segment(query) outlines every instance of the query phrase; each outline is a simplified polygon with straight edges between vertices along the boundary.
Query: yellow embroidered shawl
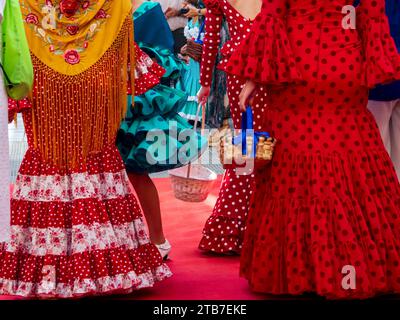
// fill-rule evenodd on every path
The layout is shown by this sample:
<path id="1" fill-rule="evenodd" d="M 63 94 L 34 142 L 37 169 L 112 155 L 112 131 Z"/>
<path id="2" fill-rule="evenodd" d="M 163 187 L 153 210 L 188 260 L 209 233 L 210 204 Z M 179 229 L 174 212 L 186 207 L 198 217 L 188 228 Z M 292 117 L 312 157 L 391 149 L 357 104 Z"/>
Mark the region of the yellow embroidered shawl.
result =
<path id="1" fill-rule="evenodd" d="M 115 137 L 126 111 L 128 74 L 134 81 L 134 56 L 132 10 L 131 0 L 20 0 L 23 15 L 35 70 L 35 83 L 32 95 L 32 111 L 33 147 L 39 151 L 46 162 L 59 168 L 69 171 L 82 167 L 91 154 L 99 154 L 107 147 L 115 143 Z M 71 9 L 70 3 L 77 4 L 72 12 L 65 9 Z M 131 63 L 130 71 L 127 67 Z"/>
<path id="2" fill-rule="evenodd" d="M 79 7 L 75 14 L 69 17 L 62 13 L 62 0 L 20 0 L 21 8 L 26 24 L 26 30 L 31 50 L 35 56 L 48 66 L 61 74 L 70 75 L 76 75 L 86 70 L 99 60 L 112 44 L 118 35 L 125 20 L 132 8 L 131 0 L 103 0 L 93 1 L 77 0 Z"/>

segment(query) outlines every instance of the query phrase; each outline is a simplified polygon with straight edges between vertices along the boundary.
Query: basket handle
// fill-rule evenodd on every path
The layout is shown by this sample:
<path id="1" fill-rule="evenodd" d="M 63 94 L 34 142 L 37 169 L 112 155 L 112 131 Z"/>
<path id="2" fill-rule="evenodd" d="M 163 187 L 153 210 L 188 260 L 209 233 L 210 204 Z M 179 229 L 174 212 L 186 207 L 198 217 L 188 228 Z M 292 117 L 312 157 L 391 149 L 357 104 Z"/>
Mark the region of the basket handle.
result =
<path id="1" fill-rule="evenodd" d="M 202 111 L 202 121 L 201 130 L 201 134 L 203 134 L 205 127 L 205 114 L 206 104 L 199 103 L 198 106 L 196 113 L 196 115 L 194 125 L 194 129 L 196 132 L 198 121 L 199 123 L 199 118 L 200 108 Z M 190 178 L 191 169 L 192 163 L 190 162 L 189 161 L 187 173 L 187 178 Z"/>
<path id="2" fill-rule="evenodd" d="M 203 32 L 204 34 L 205 29 L 205 25 L 206 21 L 204 20 L 201 25 L 199 30 L 199 34 L 196 40 L 194 41 L 197 43 L 203 45 L 203 41 L 201 39 Z"/>
<path id="3" fill-rule="evenodd" d="M 247 130 L 253 130 L 253 134 L 252 157 L 255 157 L 256 153 L 257 145 L 260 137 L 270 138 L 270 134 L 267 132 L 259 131 L 255 132 L 253 126 L 253 111 L 251 107 L 247 105 L 246 110 L 242 114 L 241 131 L 241 135 L 234 137 L 232 142 L 234 146 L 235 145 L 241 144 L 242 148 L 242 155 L 247 155 L 247 134 L 248 136 Z"/>

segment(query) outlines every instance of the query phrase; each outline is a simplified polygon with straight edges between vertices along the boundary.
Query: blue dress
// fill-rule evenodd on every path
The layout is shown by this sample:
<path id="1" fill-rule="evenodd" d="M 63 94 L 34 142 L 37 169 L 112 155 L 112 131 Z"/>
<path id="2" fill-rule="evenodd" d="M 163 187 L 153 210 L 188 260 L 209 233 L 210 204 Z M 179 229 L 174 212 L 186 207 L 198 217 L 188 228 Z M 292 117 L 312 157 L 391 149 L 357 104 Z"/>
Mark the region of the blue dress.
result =
<path id="1" fill-rule="evenodd" d="M 179 114 L 183 117 L 189 120 L 195 120 L 197 110 L 198 106 L 198 101 L 197 94 L 199 91 L 201 86 L 200 83 L 200 63 L 191 58 L 190 57 L 188 65 L 188 69 L 183 71 L 182 77 L 177 84 L 177 88 L 187 93 L 188 95 L 187 101 L 179 111 Z M 193 20 L 189 20 L 188 24 L 185 29 L 185 35 L 187 39 L 196 40 L 199 36 L 201 26 L 201 22 L 198 20 L 197 22 L 193 22 Z M 199 115 L 199 120 L 202 120 L 201 113 Z"/>

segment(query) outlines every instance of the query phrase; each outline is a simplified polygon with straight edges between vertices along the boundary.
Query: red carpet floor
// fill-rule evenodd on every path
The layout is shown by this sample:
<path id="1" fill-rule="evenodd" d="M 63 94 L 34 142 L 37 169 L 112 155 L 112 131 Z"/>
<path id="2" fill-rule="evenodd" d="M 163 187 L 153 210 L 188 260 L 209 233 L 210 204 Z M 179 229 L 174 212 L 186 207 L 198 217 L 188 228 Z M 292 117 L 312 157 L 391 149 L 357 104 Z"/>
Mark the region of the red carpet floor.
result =
<path id="1" fill-rule="evenodd" d="M 164 299 L 168 300 L 179 299 L 186 300 L 197 299 L 202 300 L 235 299 L 262 299 L 263 297 L 252 294 L 248 288 L 246 280 L 239 278 L 239 257 L 224 257 L 206 254 L 196 249 L 201 238 L 202 230 L 205 222 L 211 213 L 217 197 L 220 184 L 219 180 L 215 185 L 213 191 L 205 202 L 197 204 L 183 202 L 176 199 L 170 185 L 170 179 L 156 179 L 157 188 L 160 194 L 164 226 L 166 235 L 173 247 L 168 264 L 174 274 L 172 278 L 158 284 L 153 289 L 146 289 L 125 298 L 132 299 Z"/>
<path id="2" fill-rule="evenodd" d="M 170 259 L 167 263 L 174 274 L 171 278 L 155 285 L 155 287 L 138 291 L 129 295 L 100 297 L 95 299 L 152 300 L 255 300 L 263 299 L 276 300 L 294 299 L 292 297 L 281 297 L 253 294 L 248 288 L 247 281 L 238 277 L 239 265 L 239 257 L 228 257 L 206 254 L 197 249 L 203 226 L 211 212 L 217 197 L 220 181 L 218 181 L 206 202 L 198 204 L 185 203 L 174 198 L 169 179 L 155 179 L 160 194 L 163 218 L 166 235 L 173 247 Z M 296 300 L 310 300 L 316 296 L 297 297 Z M 0 296 L 0 300 L 21 299 L 16 297 Z M 396 295 L 389 298 L 399 300 L 400 296 Z"/>
<path id="3" fill-rule="evenodd" d="M 197 204 L 183 202 L 175 199 L 169 178 L 155 180 L 160 196 L 164 226 L 166 235 L 173 247 L 168 263 L 174 275 L 170 278 L 158 284 L 153 288 L 142 290 L 127 296 L 118 296 L 117 299 L 148 300 L 220 300 L 224 299 L 237 300 L 264 299 L 264 296 L 252 294 L 248 288 L 246 280 L 239 278 L 239 257 L 210 255 L 196 249 L 201 238 L 202 229 L 206 220 L 211 213 L 217 197 L 220 184 L 219 180 L 215 185 L 213 191 L 205 202 Z M 10 299 L 12 297 L 0 296 L 0 300 Z"/>

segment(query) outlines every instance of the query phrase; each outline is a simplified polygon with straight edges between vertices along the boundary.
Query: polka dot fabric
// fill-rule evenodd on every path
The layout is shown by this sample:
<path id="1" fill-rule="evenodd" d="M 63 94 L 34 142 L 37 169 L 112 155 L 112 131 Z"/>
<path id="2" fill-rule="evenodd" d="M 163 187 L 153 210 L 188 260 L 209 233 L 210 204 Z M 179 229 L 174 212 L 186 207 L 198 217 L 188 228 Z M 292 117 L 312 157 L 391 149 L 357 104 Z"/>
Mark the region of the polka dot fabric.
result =
<path id="1" fill-rule="evenodd" d="M 28 99 L 24 99 L 19 101 L 14 100 L 10 98 L 8 100 L 8 121 L 9 123 L 13 121 L 14 120 L 17 113 L 21 113 L 30 109 L 31 107 L 31 105 Z"/>
<path id="2" fill-rule="evenodd" d="M 254 186 L 254 175 L 237 175 L 234 170 L 227 170 L 223 179 L 218 199 L 212 214 L 206 223 L 203 232 L 203 236 L 199 246 L 201 250 L 223 254 L 240 253 L 242 246 L 243 238 L 248 212 L 249 202 Z M 241 15 L 225 0 L 205 1 L 208 11 L 206 19 L 206 26 L 203 50 L 203 55 L 201 75 L 201 85 L 210 86 L 213 76 L 212 71 L 214 67 L 219 46 L 221 25 L 224 18 L 228 22 L 231 39 L 222 47 L 222 53 L 224 58 L 219 66 L 220 70 L 224 70 L 231 54 L 250 31 L 252 22 Z M 242 78 L 229 74 L 227 81 L 229 101 L 235 129 L 241 129 L 241 112 L 239 106 L 239 95 L 245 82 Z M 265 111 L 266 92 L 263 88 L 254 99 L 254 129 L 262 130 L 262 115 Z"/>
<path id="3" fill-rule="evenodd" d="M 367 298 L 382 293 L 400 292 L 400 185 L 388 154 L 385 150 L 375 120 L 367 109 L 368 89 L 366 79 L 367 76 L 369 85 L 400 77 L 398 70 L 399 57 L 392 54 L 393 44 L 384 18 L 384 1 L 361 1 L 364 4 L 357 9 L 359 13 L 368 12 L 369 19 L 357 21 L 359 30 L 343 30 L 341 10 L 346 1 L 289 0 L 289 1 L 265 0 L 262 12 L 253 26 L 252 32 L 242 46 L 233 54 L 228 65 L 233 74 L 245 74 L 264 84 L 268 94 L 264 114 L 265 129 L 279 140 L 272 164 L 266 168 L 258 168 L 241 257 L 241 275 L 247 278 L 253 291 L 280 295 L 279 294 L 299 295 L 310 291 L 333 300 L 338 298 Z M 356 289 L 344 290 L 342 268 L 352 265 L 356 272 Z M 278 43 L 288 42 L 285 50 L 276 52 L 275 59 L 264 46 L 270 37 Z M 302 81 L 287 76 L 299 72 Z M 286 52 L 283 58 L 277 52 Z M 267 25 L 275 20 L 274 27 Z"/>
<path id="4" fill-rule="evenodd" d="M 135 95 L 138 96 L 143 94 L 152 88 L 160 83 L 160 78 L 165 74 L 165 69 L 152 60 L 146 53 L 141 50 L 139 46 L 135 43 L 136 64 L 135 65 Z M 128 87 L 128 93 L 131 94 L 131 89 L 130 91 Z"/>
<path id="5" fill-rule="evenodd" d="M 362 42 L 365 53 L 365 60 L 363 74 L 363 83 L 369 87 L 372 88 L 379 84 L 390 82 L 398 79 L 400 71 L 400 60 L 398 57 L 398 52 L 393 39 L 390 35 L 390 29 L 386 13 L 384 1 L 371 1 L 370 6 L 362 2 L 358 9 L 357 21 L 362 27 L 360 30 L 362 38 Z"/>
<path id="6" fill-rule="evenodd" d="M 49 297 L 66 298 L 115 293 L 129 293 L 137 289 L 149 287 L 171 275 L 169 268 L 164 264 L 157 248 L 150 241 L 147 235 L 140 208 L 131 190 L 123 162 L 115 145 L 109 145 L 103 149 L 101 153 L 94 153 L 75 167 L 61 169 L 43 159 L 39 151 L 35 149 L 33 141 L 33 129 L 34 125 L 31 112 L 25 112 L 24 121 L 30 148 L 24 158 L 16 182 L 11 202 L 11 241 L 0 245 L 0 294 L 30 297 Z M 164 70 L 155 63 L 137 48 L 136 78 L 138 91 L 147 90 L 157 84 Z M 75 123 L 70 123 L 72 129 Z"/>

